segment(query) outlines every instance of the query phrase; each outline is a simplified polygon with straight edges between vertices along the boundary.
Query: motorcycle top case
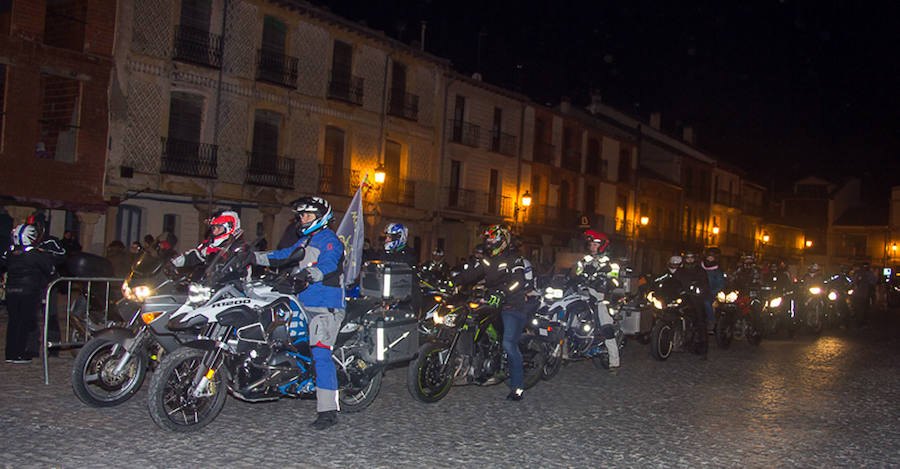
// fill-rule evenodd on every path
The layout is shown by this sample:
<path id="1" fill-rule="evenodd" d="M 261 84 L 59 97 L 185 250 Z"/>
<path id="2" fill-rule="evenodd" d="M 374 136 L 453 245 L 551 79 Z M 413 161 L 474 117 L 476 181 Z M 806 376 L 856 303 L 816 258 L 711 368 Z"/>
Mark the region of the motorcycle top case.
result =
<path id="1" fill-rule="evenodd" d="M 408 265 L 403 263 L 376 261 L 369 261 L 364 265 L 361 273 L 360 292 L 363 296 L 378 297 L 385 299 L 404 300 L 411 298 L 413 288 L 417 288 L 417 283 L 413 269 Z"/>

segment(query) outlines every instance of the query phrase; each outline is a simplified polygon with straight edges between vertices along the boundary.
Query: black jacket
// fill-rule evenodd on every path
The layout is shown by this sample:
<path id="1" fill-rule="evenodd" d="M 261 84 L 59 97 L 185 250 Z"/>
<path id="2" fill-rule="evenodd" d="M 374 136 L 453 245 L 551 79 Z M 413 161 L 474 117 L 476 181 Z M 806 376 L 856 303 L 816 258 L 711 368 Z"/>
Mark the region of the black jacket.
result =
<path id="1" fill-rule="evenodd" d="M 378 260 L 386 262 L 395 262 L 404 263 L 413 268 L 417 267 L 418 261 L 413 251 L 406 245 L 401 250 L 394 252 L 388 252 L 383 250 L 379 250 L 374 253 L 371 259 L 374 260 Z"/>
<path id="2" fill-rule="evenodd" d="M 674 277 L 680 281 L 684 288 L 688 288 L 692 284 L 700 288 L 702 298 L 707 299 L 711 298 L 708 275 L 706 273 L 696 262 L 694 265 L 684 265 L 675 272 Z"/>
<path id="3" fill-rule="evenodd" d="M 526 284 L 525 273 L 526 268 L 522 258 L 512 254 L 502 253 L 498 256 L 486 257 L 479 262 L 470 264 L 453 279 L 454 283 L 465 285 L 472 284 L 483 278 L 485 282 L 486 293 L 499 292 L 504 297 L 503 301 L 504 307 L 515 309 L 521 311 L 525 301 L 525 289 Z"/>
<path id="4" fill-rule="evenodd" d="M 50 255 L 38 249 L 33 248 L 26 251 L 20 248 L 5 252 L 0 261 L 7 272 L 6 290 L 8 294 L 18 294 L 27 295 L 42 294 L 46 288 L 50 280 L 55 274 L 55 268 Z"/>

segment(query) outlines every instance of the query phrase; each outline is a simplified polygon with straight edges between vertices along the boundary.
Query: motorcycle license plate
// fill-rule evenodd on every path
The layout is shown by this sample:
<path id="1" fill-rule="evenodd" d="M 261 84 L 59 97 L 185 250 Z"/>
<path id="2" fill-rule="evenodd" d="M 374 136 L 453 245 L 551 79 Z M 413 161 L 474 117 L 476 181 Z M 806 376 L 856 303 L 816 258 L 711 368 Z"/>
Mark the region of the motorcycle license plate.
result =
<path id="1" fill-rule="evenodd" d="M 549 331 L 545 328 L 539 328 L 538 331 L 540 336 L 547 336 L 549 335 Z"/>

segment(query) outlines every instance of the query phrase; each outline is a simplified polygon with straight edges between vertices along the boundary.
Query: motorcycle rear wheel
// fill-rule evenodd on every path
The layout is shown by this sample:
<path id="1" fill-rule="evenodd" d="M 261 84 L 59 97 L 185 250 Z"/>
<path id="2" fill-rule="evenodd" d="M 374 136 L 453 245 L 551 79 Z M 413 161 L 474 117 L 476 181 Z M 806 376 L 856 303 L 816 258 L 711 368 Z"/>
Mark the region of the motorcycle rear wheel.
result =
<path id="1" fill-rule="evenodd" d="M 373 376 L 369 380 L 363 387 L 357 390 L 341 389 L 339 395 L 341 411 L 349 413 L 358 412 L 366 408 L 372 403 L 379 393 L 383 378 L 383 374 L 379 371 Z"/>
<path id="2" fill-rule="evenodd" d="M 446 347 L 429 341 L 421 346 L 415 359 L 410 362 L 407 372 L 407 388 L 411 395 L 417 400 L 424 403 L 434 403 L 445 397 L 451 388 L 452 380 L 452 371 L 450 366 L 446 373 L 441 374 L 442 364 L 440 358 L 440 353 L 448 351 Z"/>
<path id="3" fill-rule="evenodd" d="M 112 352 L 118 342 L 105 338 L 98 337 L 90 340 L 79 351 L 74 362 L 70 380 L 75 395 L 84 403 L 93 407 L 109 407 L 118 405 L 130 399 L 141 386 L 145 378 L 147 369 L 147 358 L 142 351 L 133 355 L 119 376 L 115 376 L 111 373 L 117 365 L 124 350 L 120 347 L 116 353 Z"/>
<path id="4" fill-rule="evenodd" d="M 734 334 L 734 324 L 725 317 L 721 315 L 717 320 L 715 331 L 716 344 L 722 349 L 728 349 L 732 341 Z"/>
<path id="5" fill-rule="evenodd" d="M 671 324 L 659 322 L 652 327 L 651 334 L 651 355 L 659 361 L 663 361 L 670 357 L 674 347 L 674 332 Z"/>
<path id="6" fill-rule="evenodd" d="M 562 363 L 562 351 L 563 343 L 557 343 L 553 344 L 545 344 L 546 350 L 545 349 L 546 356 L 541 377 L 545 380 L 549 380 L 555 376 L 560 370 Z"/>
<path id="7" fill-rule="evenodd" d="M 227 392 L 223 377 L 223 372 L 216 372 L 209 385 L 213 396 L 195 398 L 190 395 L 192 388 L 192 380 L 202 363 L 206 352 L 198 349 L 183 347 L 166 356 L 151 378 L 148 394 L 148 407 L 151 418 L 161 428 L 176 432 L 191 432 L 200 430 L 213 421 L 221 411 L 224 405 Z"/>
<path id="8" fill-rule="evenodd" d="M 535 385 L 541 380 L 546 360 L 546 355 L 541 344 L 535 341 L 529 341 L 520 345 L 520 349 L 523 359 L 523 383 L 525 389 L 529 389 Z"/>

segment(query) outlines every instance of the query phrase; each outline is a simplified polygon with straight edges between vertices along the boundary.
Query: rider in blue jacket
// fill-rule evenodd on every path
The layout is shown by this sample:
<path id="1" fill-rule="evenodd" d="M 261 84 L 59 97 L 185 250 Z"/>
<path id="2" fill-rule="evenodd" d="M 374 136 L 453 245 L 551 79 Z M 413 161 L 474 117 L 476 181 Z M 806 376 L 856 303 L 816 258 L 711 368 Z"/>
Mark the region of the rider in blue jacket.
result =
<path id="1" fill-rule="evenodd" d="M 304 197 L 292 202 L 292 208 L 296 214 L 299 239 L 292 245 L 284 249 L 256 253 L 256 264 L 267 266 L 289 260 L 298 268 L 294 279 L 295 283 L 306 284 L 306 288 L 299 288 L 298 298 L 309 316 L 309 339 L 316 371 L 317 409 L 317 419 L 310 424 L 314 429 L 323 430 L 335 424 L 339 403 L 336 371 L 332 359 L 332 352 L 345 311 L 343 280 L 343 244 L 333 231 L 326 226 L 334 216 L 327 200 L 317 197 Z"/>

